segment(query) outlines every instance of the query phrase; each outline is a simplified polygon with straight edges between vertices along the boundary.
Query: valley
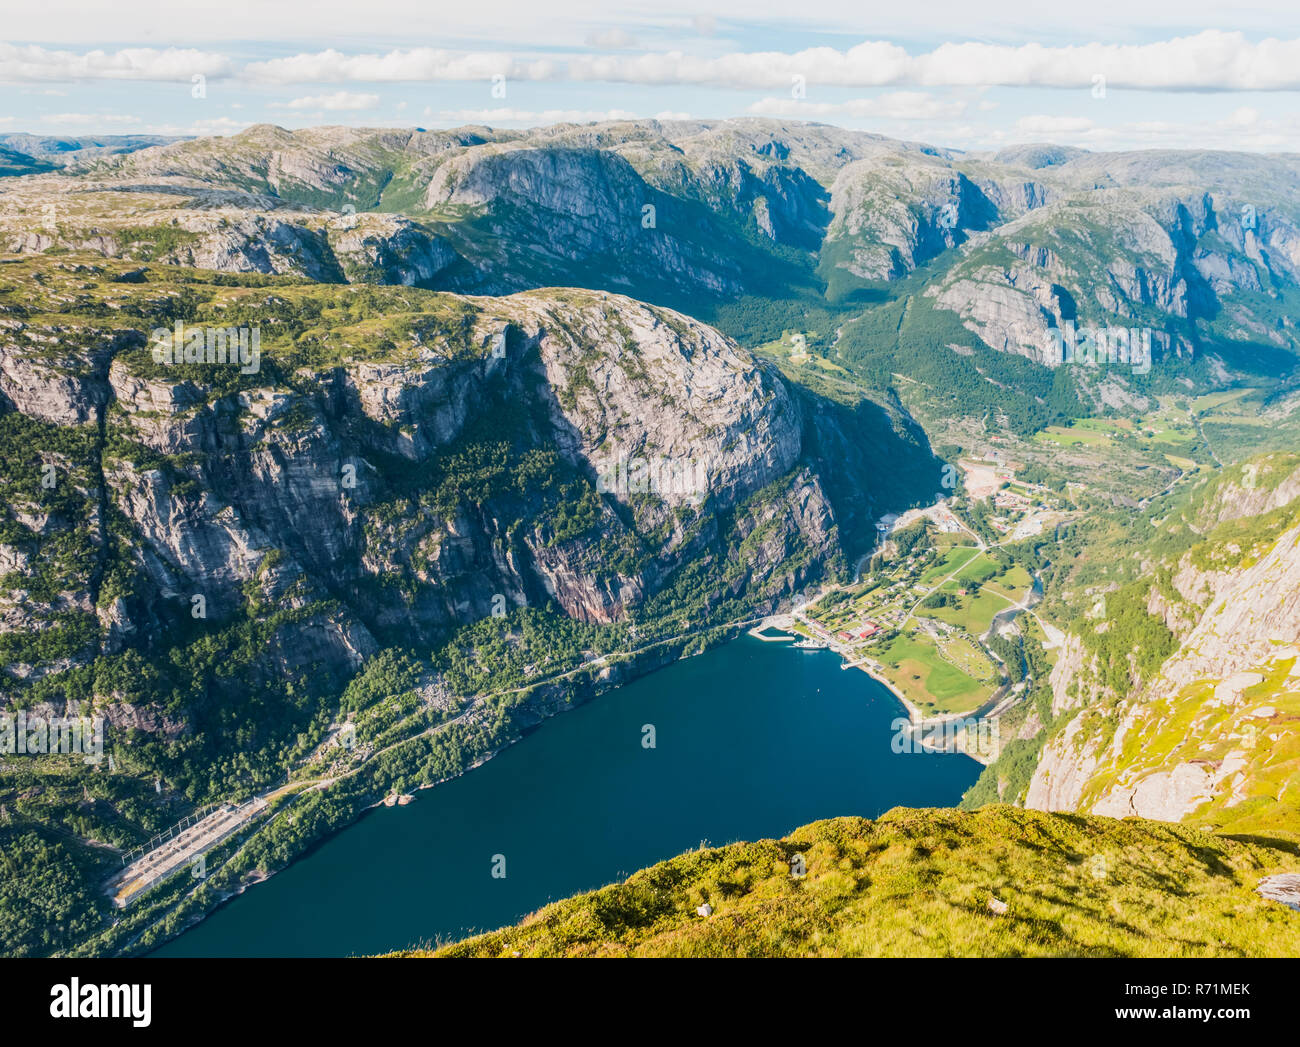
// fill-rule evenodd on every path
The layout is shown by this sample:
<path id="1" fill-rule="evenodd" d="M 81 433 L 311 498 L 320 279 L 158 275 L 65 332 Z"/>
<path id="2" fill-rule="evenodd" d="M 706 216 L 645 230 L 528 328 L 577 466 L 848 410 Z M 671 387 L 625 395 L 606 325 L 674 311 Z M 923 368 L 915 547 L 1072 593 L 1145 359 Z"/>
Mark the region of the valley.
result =
<path id="1" fill-rule="evenodd" d="M 1215 835 L 1229 862 L 1273 870 L 1300 835 L 1300 538 L 1300 343 L 1300 181 L 1291 155 L 1160 151 L 1105 153 L 1040 146 L 972 154 L 829 126 L 749 117 L 727 121 L 643 120 L 519 130 L 252 127 L 231 136 L 70 144 L 61 156 L 14 135 L 0 158 L 0 709 L 104 718 L 107 762 L 0 754 L 0 831 L 6 842 L 0 918 L 12 954 L 132 955 L 209 940 L 237 956 L 256 912 L 273 910 L 325 849 L 373 839 L 386 797 L 417 797 L 391 817 L 504 801 L 503 771 L 631 692 L 651 704 L 688 665 L 732 664 L 749 628 L 772 623 L 835 653 L 766 646 L 767 673 L 789 684 L 761 705 L 775 739 L 791 702 L 834 677 L 838 704 L 799 726 L 804 762 L 840 729 L 875 754 L 786 803 L 706 805 L 714 821 L 684 819 L 585 868 L 541 847 L 555 875 L 502 903 L 463 887 L 472 904 L 426 912 L 429 936 L 464 936 L 669 858 L 711 831 L 724 845 L 847 814 L 891 831 L 890 806 L 958 807 L 934 832 L 1059 812 L 1162 861 L 1198 832 L 1269 837 L 1250 845 Z M 114 876 L 175 825 L 252 802 L 257 816 L 202 839 L 203 875 L 129 876 L 129 904 L 114 904 Z M 1140 951 L 1139 937 L 1088 931 L 1043 948 Z M 392 927 L 352 948 L 385 953 L 418 944 Z M 717 738 L 674 773 L 702 775 L 723 744 Z M 1128 815 L 1182 825 L 1175 831 L 1106 827 Z M 698 713 L 727 675 L 721 670 L 690 692 Z M 624 799 L 643 821 L 668 817 L 634 793 Z M 953 947 L 945 930 L 917 952 Z M 318 954 L 349 949 L 322 934 Z"/>

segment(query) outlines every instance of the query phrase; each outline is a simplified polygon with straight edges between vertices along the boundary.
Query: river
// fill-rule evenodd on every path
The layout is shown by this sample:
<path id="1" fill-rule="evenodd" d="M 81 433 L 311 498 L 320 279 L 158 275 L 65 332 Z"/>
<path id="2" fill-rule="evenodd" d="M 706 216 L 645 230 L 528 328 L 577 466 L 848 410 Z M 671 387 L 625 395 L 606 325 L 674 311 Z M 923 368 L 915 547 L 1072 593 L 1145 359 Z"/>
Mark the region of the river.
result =
<path id="1" fill-rule="evenodd" d="M 1031 610 L 1041 602 L 1043 595 L 1043 589 L 1040 575 L 1036 573 L 1033 577 L 1033 583 L 1027 597 L 1020 604 L 998 612 L 992 618 L 989 629 L 984 634 L 985 639 L 991 637 L 1016 618 L 1021 613 Z"/>
<path id="2" fill-rule="evenodd" d="M 508 924 L 554 899 L 619 880 L 639 868 L 701 844 L 780 836 L 809 821 L 840 815 L 877 816 L 893 806 L 952 806 L 977 777 L 981 766 L 962 754 L 893 753 L 891 722 L 903 712 L 887 690 L 860 671 L 840 671 L 840 659 L 829 651 L 801 651 L 744 637 L 651 674 L 542 724 L 525 739 L 461 778 L 419 792 L 411 806 L 375 809 L 286 869 L 231 900 L 199 924 L 152 953 L 157 956 L 329 956 L 379 953 Z M 654 748 L 643 746 L 645 725 L 654 725 Z"/>

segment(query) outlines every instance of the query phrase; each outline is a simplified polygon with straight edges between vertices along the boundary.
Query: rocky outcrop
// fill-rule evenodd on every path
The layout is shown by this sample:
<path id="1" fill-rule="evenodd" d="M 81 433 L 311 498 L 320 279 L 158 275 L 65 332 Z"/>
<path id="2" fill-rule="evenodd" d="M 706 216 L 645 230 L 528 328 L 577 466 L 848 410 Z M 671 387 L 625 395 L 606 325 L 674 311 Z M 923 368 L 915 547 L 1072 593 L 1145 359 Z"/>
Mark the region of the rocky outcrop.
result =
<path id="1" fill-rule="evenodd" d="M 1054 283 L 1025 266 L 1002 270 L 990 268 L 976 271 L 970 279 L 960 279 L 930 290 L 938 306 L 962 316 L 964 324 L 987 345 L 999 351 L 1022 355 L 1041 363 L 1047 343 L 1049 327 L 1053 327 L 1058 302 Z"/>
<path id="2" fill-rule="evenodd" d="M 831 409 L 818 442 L 806 439 L 806 413 L 813 401 L 713 329 L 685 316 L 606 293 L 537 291 L 495 300 L 428 296 L 429 313 L 411 319 L 406 341 L 294 373 L 265 345 L 260 371 L 244 376 L 201 362 L 177 371 L 150 359 L 148 323 L 78 336 L 93 343 L 77 354 L 41 358 L 27 351 L 47 337 L 41 324 L 13 321 L 0 348 L 0 379 L 9 410 L 40 423 L 80 428 L 92 456 L 78 464 L 79 517 L 43 511 L 40 496 L 11 495 L 12 524 L 26 530 L 74 528 L 90 538 L 85 559 L 53 602 L 16 596 L 1 601 L 8 629 L 35 634 L 60 607 L 95 613 L 99 639 L 61 666 L 128 649 L 161 652 L 193 621 L 282 620 L 258 664 L 271 677 L 318 670 L 345 679 L 392 637 L 427 645 L 505 608 L 549 605 L 570 618 L 595 624 L 631 620 L 688 565 L 704 565 L 691 604 L 703 614 L 711 603 L 740 598 L 758 610 L 845 563 L 836 502 L 853 518 L 866 513 L 842 488 L 870 489 L 869 460 L 848 462 L 829 493 L 823 476 L 847 463 L 830 459 L 837 416 Z M 14 577 L 42 570 L 29 537 L 0 547 Z M 237 288 L 214 306 L 216 315 L 242 299 Z M 729 550 L 744 546 L 744 561 L 731 563 Z"/>
<path id="3" fill-rule="evenodd" d="M 1300 526 L 1283 533 L 1268 553 L 1254 564 L 1233 571 L 1202 615 L 1195 627 L 1182 642 L 1180 650 L 1164 667 L 1162 685 L 1178 688 L 1200 678 L 1224 679 L 1273 658 L 1279 646 L 1300 644 Z"/>
<path id="4" fill-rule="evenodd" d="M 76 165 L 67 173 L 4 179 L 0 245 L 16 253 L 66 248 L 236 272 L 294 273 L 318 280 L 395 284 L 498 295 L 541 286 L 599 287 L 685 308 L 749 294 L 807 295 L 825 282 L 832 297 L 904 277 L 926 263 L 941 263 L 929 293 L 991 348 L 1040 358 L 1049 333 L 1066 323 L 1152 327 L 1161 354 L 1185 359 L 1212 342 L 1202 327 L 1219 319 L 1221 331 L 1284 347 L 1295 339 L 1260 301 L 1297 282 L 1300 263 L 1299 185 L 1285 157 L 1185 152 L 1096 154 L 1047 146 L 1018 147 L 993 155 L 971 155 L 819 125 L 746 118 L 732 121 L 631 121 L 507 131 L 476 127 L 439 131 L 321 127 L 294 131 L 263 124 L 231 137 L 177 142 Z M 1144 404 L 1119 378 L 1084 378 L 1079 382 L 1097 403 L 1120 408 Z M 1234 362 L 1219 360 L 1227 381 Z"/>
<path id="5" fill-rule="evenodd" d="M 965 257 L 928 291 L 941 307 L 953 312 L 990 347 L 1050 362 L 1044 353 L 1067 323 L 1083 328 L 1151 327 L 1153 360 L 1191 357 L 1195 351 L 1195 322 L 1216 317 L 1234 296 L 1260 292 L 1259 271 L 1268 267 L 1254 245 L 1256 235 L 1225 211 L 1232 205 L 1205 192 L 1159 192 L 1105 189 L 1084 196 L 1061 193 L 1032 211 L 999 227 L 993 235 L 973 240 Z M 1133 397 L 1122 388 L 1123 375 L 1093 376 L 1080 369 L 1080 380 L 1101 404 L 1124 407 Z M 1282 337 L 1245 304 L 1237 306 L 1240 326 L 1258 328 L 1257 336 L 1281 345 Z M 1275 282 L 1294 282 L 1289 263 L 1273 267 Z M 1273 221 L 1279 229 L 1290 224 L 1280 216 Z"/>
<path id="6" fill-rule="evenodd" d="M 459 260 L 459 256 L 446 241 L 420 226 L 399 216 L 369 214 L 331 219 L 325 229 L 331 252 L 349 281 L 424 287 L 438 287 L 450 281 L 449 271 Z"/>
<path id="7" fill-rule="evenodd" d="M 1231 809 L 1250 799 L 1281 804 L 1286 790 L 1275 791 L 1279 767 L 1270 760 L 1266 739 L 1279 744 L 1295 727 L 1294 703 L 1300 692 L 1300 527 L 1292 527 L 1273 540 L 1255 561 L 1225 570 L 1199 568 L 1185 555 L 1171 582 L 1186 603 L 1172 605 L 1162 597 L 1149 607 L 1180 635 L 1179 647 L 1150 682 L 1106 712 L 1106 690 L 1088 682 L 1097 676 L 1088 670 L 1078 638 L 1071 636 L 1052 674 L 1055 713 L 1078 709 L 1063 729 L 1046 742 L 1027 794 L 1026 805 L 1047 810 L 1082 810 L 1112 816 L 1133 815 L 1177 822 L 1212 806 Z M 1241 489 L 1228 479 L 1206 498 L 1200 517 L 1238 519 L 1232 499 Z M 1293 474 L 1253 491 L 1252 507 L 1265 510 L 1291 501 Z M 1111 735 L 1097 729 L 1110 717 L 1117 722 Z"/>
<path id="8" fill-rule="evenodd" d="M 888 156 L 863 160 L 841 169 L 832 188 L 831 207 L 835 216 L 827 231 L 826 246 L 839 265 L 858 278 L 869 280 L 891 280 L 906 275 L 919 265 L 966 239 L 969 231 L 986 229 L 997 219 L 997 208 L 979 187 L 949 165 L 932 158 Z"/>
<path id="9" fill-rule="evenodd" d="M 1087 745 L 1080 733 L 1083 726 L 1082 716 L 1072 719 L 1061 734 L 1048 742 L 1041 754 L 1024 802 L 1027 808 L 1049 811 L 1077 810 L 1084 790 L 1097 768 L 1099 760 L 1095 745 Z"/>

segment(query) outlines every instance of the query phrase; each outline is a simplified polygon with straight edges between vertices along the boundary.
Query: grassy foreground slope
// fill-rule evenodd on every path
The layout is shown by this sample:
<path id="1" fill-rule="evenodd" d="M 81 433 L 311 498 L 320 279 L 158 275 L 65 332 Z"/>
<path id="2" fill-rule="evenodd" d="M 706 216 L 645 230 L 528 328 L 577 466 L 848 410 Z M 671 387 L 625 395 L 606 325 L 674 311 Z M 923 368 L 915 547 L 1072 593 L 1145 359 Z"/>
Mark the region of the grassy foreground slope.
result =
<path id="1" fill-rule="evenodd" d="M 410 951 L 403 956 L 1024 956 L 1271 956 L 1300 954 L 1300 914 L 1261 898 L 1253 889 L 1262 876 L 1300 869 L 1300 846 L 1283 838 L 1214 836 L 1183 826 L 1143 820 L 1052 814 L 993 804 L 973 812 L 896 808 L 876 820 L 848 817 L 815 822 L 783 838 L 698 850 L 639 871 L 623 882 L 552 904 L 513 926 L 428 952 Z M 795 854 L 804 856 L 807 873 L 801 880 L 790 875 Z M 696 913 L 706 903 L 714 908 L 707 918 Z"/>

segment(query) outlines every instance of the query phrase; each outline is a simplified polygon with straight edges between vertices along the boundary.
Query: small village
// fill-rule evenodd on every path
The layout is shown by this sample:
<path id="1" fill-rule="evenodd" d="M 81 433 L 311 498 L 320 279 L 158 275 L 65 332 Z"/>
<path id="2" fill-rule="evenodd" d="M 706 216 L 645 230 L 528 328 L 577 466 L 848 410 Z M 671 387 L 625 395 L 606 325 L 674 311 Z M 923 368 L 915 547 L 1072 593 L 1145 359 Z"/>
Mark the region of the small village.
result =
<path id="1" fill-rule="evenodd" d="M 1044 486 L 1017 479 L 1015 467 L 994 454 L 985 459 L 960 460 L 962 488 L 928 506 L 881 518 L 877 526 L 880 537 L 874 554 L 862 562 L 859 577 L 851 584 L 794 606 L 789 614 L 766 623 L 798 638 L 795 645 L 805 649 L 829 649 L 843 657 L 843 669 L 862 669 L 887 686 L 906 707 L 913 724 L 928 724 L 988 714 L 1014 701 L 1026 683 L 1014 683 L 990 643 L 995 634 L 1020 635 L 1050 651 L 1058 641 L 1054 629 L 1039 621 L 1030 608 L 1036 600 L 1034 577 L 1016 554 L 1015 544 L 1048 533 L 1071 515 L 1069 501 Z M 775 638 L 760 630 L 761 639 Z"/>

